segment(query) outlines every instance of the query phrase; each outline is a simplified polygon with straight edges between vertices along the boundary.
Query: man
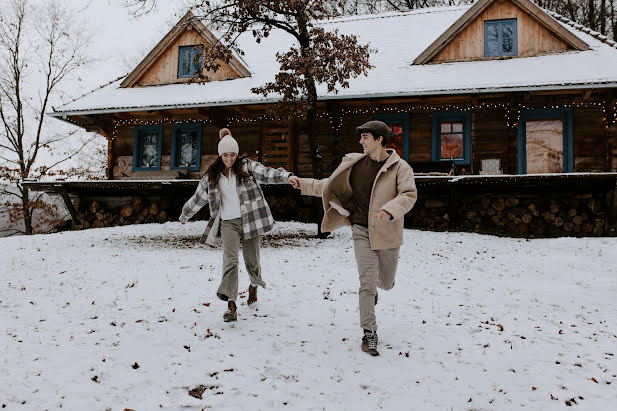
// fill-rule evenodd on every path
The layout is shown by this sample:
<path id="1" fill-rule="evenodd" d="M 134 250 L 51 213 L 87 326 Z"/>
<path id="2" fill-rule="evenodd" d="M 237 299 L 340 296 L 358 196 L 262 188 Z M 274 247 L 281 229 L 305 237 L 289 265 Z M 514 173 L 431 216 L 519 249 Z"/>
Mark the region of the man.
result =
<path id="1" fill-rule="evenodd" d="M 400 158 L 394 150 L 385 149 L 390 131 L 387 125 L 380 121 L 370 121 L 357 128 L 364 153 L 351 153 L 346 155 L 338 167 L 329 178 L 320 180 L 291 176 L 289 182 L 296 188 L 300 188 L 303 195 L 323 197 L 324 216 L 321 227 L 323 232 L 329 232 L 346 225 L 352 225 L 352 234 L 360 282 L 359 297 L 360 325 L 364 330 L 362 341 L 362 350 L 374 356 L 380 355 L 376 348 L 378 342 L 375 309 L 378 300 L 377 287 L 389 291 L 394 285 L 400 247 L 403 242 L 403 219 L 405 214 L 411 210 L 417 198 L 417 193 L 413 172 L 408 163 Z"/>

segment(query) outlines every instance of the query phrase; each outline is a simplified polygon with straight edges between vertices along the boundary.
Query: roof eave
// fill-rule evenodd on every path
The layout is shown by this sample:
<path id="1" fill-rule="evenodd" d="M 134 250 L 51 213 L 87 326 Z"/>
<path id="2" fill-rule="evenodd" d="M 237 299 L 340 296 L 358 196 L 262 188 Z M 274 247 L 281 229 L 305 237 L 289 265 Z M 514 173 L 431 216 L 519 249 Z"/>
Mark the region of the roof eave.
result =
<path id="1" fill-rule="evenodd" d="M 581 89 L 596 89 L 617 88 L 617 81 L 597 83 L 587 83 L 552 85 L 524 86 L 500 87 L 472 88 L 445 90 L 430 90 L 413 92 L 375 93 L 368 94 L 340 95 L 325 96 L 319 98 L 320 101 L 335 100 L 345 100 L 375 98 L 407 97 L 411 98 L 415 97 L 445 95 L 476 94 L 498 93 L 503 92 L 534 91 L 551 91 Z M 148 106 L 99 109 L 68 111 L 48 112 L 46 115 L 72 123 L 67 116 L 85 115 L 108 114 L 129 112 L 136 111 L 149 111 L 160 110 L 185 109 L 205 107 L 216 107 L 236 105 L 272 104 L 280 100 L 272 98 L 270 99 L 233 101 L 207 103 L 185 104 Z"/>

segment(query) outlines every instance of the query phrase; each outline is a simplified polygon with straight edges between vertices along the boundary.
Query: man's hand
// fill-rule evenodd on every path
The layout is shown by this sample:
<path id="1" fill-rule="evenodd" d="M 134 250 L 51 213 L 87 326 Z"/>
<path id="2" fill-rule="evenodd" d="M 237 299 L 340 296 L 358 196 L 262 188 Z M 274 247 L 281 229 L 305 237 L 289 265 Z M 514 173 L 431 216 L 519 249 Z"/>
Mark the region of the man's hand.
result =
<path id="1" fill-rule="evenodd" d="M 380 212 L 374 216 L 376 220 L 388 220 L 392 218 L 392 215 L 386 211 L 382 210 L 380 210 Z"/>
<path id="2" fill-rule="evenodd" d="M 296 189 L 300 189 L 300 180 L 298 177 L 294 176 L 290 176 L 288 179 L 289 184 L 290 184 Z"/>

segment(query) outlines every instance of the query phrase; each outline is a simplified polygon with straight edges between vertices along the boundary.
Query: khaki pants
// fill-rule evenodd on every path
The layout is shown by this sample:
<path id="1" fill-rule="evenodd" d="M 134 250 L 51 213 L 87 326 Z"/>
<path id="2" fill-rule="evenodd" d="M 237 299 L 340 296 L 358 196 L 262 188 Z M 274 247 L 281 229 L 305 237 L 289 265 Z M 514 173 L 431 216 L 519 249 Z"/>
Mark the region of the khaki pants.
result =
<path id="1" fill-rule="evenodd" d="M 368 330 L 377 331 L 377 326 L 375 312 L 375 297 L 377 293 L 377 287 L 386 290 L 390 290 L 394 285 L 400 247 L 382 250 L 371 250 L 369 238 L 368 228 L 355 224 L 352 228 L 352 236 L 354 243 L 354 248 L 358 269 L 360 285 L 359 292 L 359 300 L 360 322 L 362 328 Z"/>
<path id="2" fill-rule="evenodd" d="M 260 249 L 262 241 L 262 236 L 258 236 L 245 241 L 244 237 L 241 218 L 231 220 L 221 220 L 221 229 L 220 227 L 223 246 L 223 270 L 221 283 L 217 291 L 217 296 L 222 300 L 236 300 L 238 295 L 238 256 L 240 245 L 242 243 L 242 251 L 246 269 L 248 273 L 251 283 L 263 287 L 267 285 L 261 280 L 260 253 Z"/>

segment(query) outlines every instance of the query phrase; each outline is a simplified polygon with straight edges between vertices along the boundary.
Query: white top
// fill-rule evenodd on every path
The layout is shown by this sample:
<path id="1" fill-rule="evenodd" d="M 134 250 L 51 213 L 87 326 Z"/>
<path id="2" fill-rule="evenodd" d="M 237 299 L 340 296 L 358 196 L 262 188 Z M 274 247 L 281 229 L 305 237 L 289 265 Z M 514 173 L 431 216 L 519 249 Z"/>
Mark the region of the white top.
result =
<path id="1" fill-rule="evenodd" d="M 241 217 L 240 199 L 237 191 L 236 176 L 230 169 L 228 179 L 222 172 L 219 181 L 219 190 L 221 194 L 221 205 L 220 210 L 221 220 L 229 220 L 239 218 Z"/>

